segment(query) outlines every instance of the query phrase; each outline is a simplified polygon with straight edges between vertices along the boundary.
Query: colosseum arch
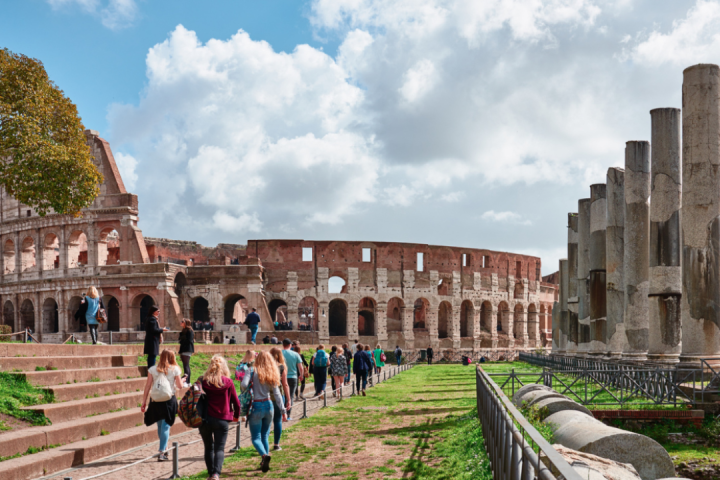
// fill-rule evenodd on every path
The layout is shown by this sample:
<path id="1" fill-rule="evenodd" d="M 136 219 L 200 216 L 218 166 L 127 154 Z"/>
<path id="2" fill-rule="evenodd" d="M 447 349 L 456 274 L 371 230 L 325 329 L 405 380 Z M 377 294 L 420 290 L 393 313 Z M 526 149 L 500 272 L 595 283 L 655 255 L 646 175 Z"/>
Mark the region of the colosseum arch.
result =
<path id="1" fill-rule="evenodd" d="M 480 312 L 480 317 L 481 331 L 492 333 L 497 331 L 496 326 L 492 322 L 492 305 L 490 301 L 485 301 L 481 303 Z"/>
<path id="2" fill-rule="evenodd" d="M 108 318 L 106 326 L 106 331 L 112 331 L 116 332 L 120 331 L 120 314 L 119 310 L 120 306 L 119 302 L 114 296 L 110 295 L 106 295 L 102 297 Z"/>
<path id="3" fill-rule="evenodd" d="M 82 230 L 77 230 L 72 232 L 68 238 L 67 251 L 68 268 L 77 268 L 88 264 L 88 253 L 87 236 Z"/>
<path id="4" fill-rule="evenodd" d="M 106 227 L 99 231 L 98 236 L 97 251 L 98 265 L 112 265 L 119 264 L 120 260 L 120 236 L 118 232 L 114 227 L 110 226 L 111 227 Z"/>
<path id="5" fill-rule="evenodd" d="M 12 301 L 9 300 L 4 303 L 3 310 L 3 324 L 8 326 L 11 328 L 11 332 L 15 332 L 15 307 Z"/>
<path id="6" fill-rule="evenodd" d="M 75 314 L 79 309 L 81 304 L 82 298 L 79 296 L 72 296 L 68 302 L 68 306 L 67 310 L 69 315 L 68 316 L 68 320 L 69 324 L 68 327 L 69 331 L 74 332 L 79 332 L 80 328 L 80 323 L 79 319 L 75 318 Z"/>
<path id="7" fill-rule="evenodd" d="M 359 335 L 366 336 L 371 336 L 375 335 L 375 320 L 376 304 L 373 298 L 365 297 L 360 300 L 358 307 L 358 329 Z"/>
<path id="8" fill-rule="evenodd" d="M 414 307 L 413 328 L 422 329 L 426 329 L 427 327 L 426 319 L 428 311 L 430 307 L 430 302 L 426 299 L 421 297 L 417 299 L 414 303 Z"/>
<path id="9" fill-rule="evenodd" d="M 15 273 L 16 263 L 16 257 L 15 246 L 14 242 L 10 239 L 5 241 L 3 248 L 4 274 L 10 274 Z"/>
<path id="10" fill-rule="evenodd" d="M 319 306 L 317 300 L 313 297 L 308 297 L 303 298 L 298 304 L 298 320 L 299 324 L 303 324 L 310 325 L 315 332 L 318 328 L 318 308 Z"/>
<path id="11" fill-rule="evenodd" d="M 209 313 L 209 304 L 208 300 L 201 296 L 191 299 L 192 320 L 204 322 L 209 321 L 210 316 Z"/>
<path id="12" fill-rule="evenodd" d="M 280 299 L 272 299 L 268 304 L 268 308 L 272 321 L 284 322 L 293 321 L 288 318 L 287 304 L 284 300 Z M 296 328 L 297 326 L 295 322 L 293 322 L 293 326 Z"/>
<path id="13" fill-rule="evenodd" d="M 247 309 L 247 300 L 242 294 L 232 294 L 225 297 L 223 302 L 224 308 L 223 323 L 227 325 L 244 323 Z M 193 320 L 200 320 L 204 322 L 206 318 L 209 318 L 209 305 L 206 299 L 202 297 L 196 297 L 203 300 L 199 303 L 201 304 L 192 303 L 193 313 Z M 195 306 L 198 306 L 201 310 L 204 309 L 202 315 L 206 315 L 202 319 L 199 317 L 195 318 Z"/>
<path id="14" fill-rule="evenodd" d="M 402 310 L 405 306 L 403 300 L 398 297 L 392 297 L 387 304 L 387 332 L 402 332 L 402 326 L 403 322 L 402 315 Z"/>
<path id="15" fill-rule="evenodd" d="M 335 274 L 330 276 L 328 280 L 328 293 L 332 294 L 343 293 L 347 293 L 347 280 L 341 276 Z"/>
<path id="16" fill-rule="evenodd" d="M 149 313 L 149 309 L 157 304 L 153 297 L 145 293 L 141 293 L 135 296 L 131 304 L 132 306 L 132 321 L 138 321 L 137 325 L 139 326 L 140 330 L 144 330 L 145 326 L 145 321 Z"/>
<path id="17" fill-rule="evenodd" d="M 503 301 L 498 304 L 497 321 L 497 332 L 506 334 L 510 337 L 513 333 L 509 331 L 510 327 L 509 321 L 510 317 L 510 312 L 508 304 Z"/>
<path id="18" fill-rule="evenodd" d="M 474 324 L 474 315 L 475 309 L 472 300 L 466 300 L 461 303 L 460 328 L 460 336 L 464 338 L 468 337 L 472 337 Z"/>
<path id="19" fill-rule="evenodd" d="M 175 294 L 179 297 L 182 295 L 187 285 L 187 279 L 186 275 L 182 272 L 178 272 L 174 279 L 173 286 Z"/>
<path id="20" fill-rule="evenodd" d="M 43 259 L 42 270 L 53 270 L 59 268 L 59 260 L 60 246 L 58 236 L 52 232 L 45 235 L 43 242 Z"/>
<path id="21" fill-rule="evenodd" d="M 26 328 L 30 328 L 34 332 L 36 331 L 35 324 L 35 308 L 33 302 L 29 299 L 25 299 L 21 305 L 20 311 L 21 325 L 20 323 L 21 330 L 25 330 Z"/>
<path id="22" fill-rule="evenodd" d="M 341 299 L 335 299 L 330 302 L 328 307 L 329 313 L 329 332 L 330 336 L 343 336 L 347 335 L 347 305 L 345 301 Z"/>
<path id="23" fill-rule="evenodd" d="M 439 304 L 438 310 L 438 338 L 448 338 L 451 331 L 452 325 L 452 306 L 448 301 L 444 301 Z"/>
<path id="24" fill-rule="evenodd" d="M 59 333 L 59 322 L 58 305 L 54 298 L 46 298 L 43 304 L 42 311 L 43 333 Z"/>
<path id="25" fill-rule="evenodd" d="M 33 237 L 28 236 L 23 239 L 21 246 L 21 272 L 32 271 L 36 265 L 36 254 L 35 241 Z"/>

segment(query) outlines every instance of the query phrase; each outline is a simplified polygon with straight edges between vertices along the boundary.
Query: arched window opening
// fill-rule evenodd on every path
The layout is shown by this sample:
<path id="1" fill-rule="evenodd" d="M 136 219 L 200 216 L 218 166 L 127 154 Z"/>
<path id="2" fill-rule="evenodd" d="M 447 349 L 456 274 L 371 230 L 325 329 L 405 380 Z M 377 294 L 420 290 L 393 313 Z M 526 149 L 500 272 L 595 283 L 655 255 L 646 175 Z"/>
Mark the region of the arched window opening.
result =
<path id="1" fill-rule="evenodd" d="M 298 318 L 299 322 L 298 325 L 300 330 L 310 330 L 317 331 L 318 327 L 318 303 L 316 299 L 312 297 L 305 297 L 298 303 Z"/>
<path id="2" fill-rule="evenodd" d="M 501 302 L 498 307 L 497 318 L 497 332 L 502 333 L 509 334 L 509 308 L 506 302 Z"/>
<path id="3" fill-rule="evenodd" d="M 134 308 L 137 312 L 137 319 L 139 323 L 139 330 L 145 330 L 145 323 L 148 316 L 150 308 L 157 305 L 154 298 L 149 295 L 141 295 L 136 297 L 134 303 Z"/>
<path id="4" fill-rule="evenodd" d="M 59 323 L 58 306 L 55 300 L 51 298 L 47 298 L 43 304 L 43 333 L 59 333 Z"/>
<path id="5" fill-rule="evenodd" d="M 80 231 L 74 231 L 70 236 L 68 240 L 68 268 L 78 268 L 87 265 L 88 261 L 88 251 L 87 238 L 84 232 Z"/>
<path id="6" fill-rule="evenodd" d="M 335 293 L 347 293 L 347 289 L 346 282 L 342 277 L 334 276 L 329 278 L 328 283 L 328 292 L 332 294 Z"/>
<path id="7" fill-rule="evenodd" d="M 360 300 L 358 307 L 358 329 L 359 335 L 366 336 L 370 336 L 375 335 L 375 302 L 372 298 L 366 297 Z"/>
<path id="8" fill-rule="evenodd" d="M 426 329 L 426 319 L 427 313 L 429 306 L 429 301 L 423 298 L 420 298 L 415 301 L 414 306 L 414 313 L 413 328 L 420 329 Z"/>
<path id="9" fill-rule="evenodd" d="M 11 332 L 15 332 L 15 324 L 14 326 L 15 318 L 15 309 L 13 303 L 10 301 L 6 301 L 3 307 L 3 324 L 8 326 L 11 328 Z"/>
<path id="10" fill-rule="evenodd" d="M 31 237 L 27 237 L 22 241 L 21 260 L 21 272 L 32 271 L 36 265 L 35 254 L 36 251 L 35 246 L 35 240 Z"/>
<path id="11" fill-rule="evenodd" d="M 80 322 L 78 318 L 75 318 L 75 314 L 79 309 L 81 304 L 82 298 L 78 296 L 74 296 L 69 300 L 68 305 L 69 319 L 68 317 L 69 325 L 69 331 L 74 332 L 80 332 Z"/>
<path id="12" fill-rule="evenodd" d="M 119 233 L 112 227 L 107 227 L 100 232 L 97 246 L 98 250 L 98 265 L 115 265 L 120 263 L 120 250 Z"/>
<path id="13" fill-rule="evenodd" d="M 442 302 L 439 307 L 438 314 L 438 338 L 448 338 L 449 334 L 449 330 L 448 326 L 452 320 L 452 309 L 451 305 L 447 302 Z"/>
<path id="14" fill-rule="evenodd" d="M 331 301 L 328 308 L 329 310 L 329 330 L 330 336 L 343 336 L 347 335 L 347 305 L 342 299 L 336 299 Z"/>
<path id="15" fill-rule="evenodd" d="M 25 299 L 21 305 L 20 313 L 21 319 L 21 331 L 29 328 L 31 331 L 35 332 L 35 317 L 34 306 L 31 300 Z"/>
<path id="16" fill-rule="evenodd" d="M 227 325 L 240 324 L 244 322 L 248 310 L 247 305 L 247 301 L 244 296 L 238 294 L 234 294 L 227 297 L 224 304 L 224 310 L 223 323 Z M 207 311 L 207 301 L 205 301 L 205 311 Z M 209 311 L 206 314 L 209 319 Z"/>
<path id="17" fill-rule="evenodd" d="M 10 274 L 15 273 L 16 264 L 15 253 L 15 245 L 12 240 L 8 240 L 4 243 L 3 252 L 4 270 L 4 274 Z"/>
<path id="18" fill-rule="evenodd" d="M 209 321 L 209 301 L 202 297 L 196 297 L 192 303 L 193 321 L 198 321 L 203 322 Z"/>
<path id="19" fill-rule="evenodd" d="M 120 331 L 120 322 L 119 301 L 114 297 L 110 295 L 103 296 L 103 302 L 105 306 L 108 318 L 106 330 L 108 331 L 112 331 L 116 332 Z"/>
<path id="20" fill-rule="evenodd" d="M 268 304 L 268 308 L 272 321 L 278 323 L 278 327 L 285 330 L 292 330 L 296 326 L 289 318 L 288 320 L 287 306 L 286 302 L 280 299 L 274 299 Z"/>
<path id="21" fill-rule="evenodd" d="M 174 288 L 175 294 L 179 297 L 182 295 L 187 283 L 186 275 L 180 272 L 176 274 L 174 281 Z"/>
<path id="22" fill-rule="evenodd" d="M 473 326 L 474 307 L 471 301 L 466 300 L 461 304 L 460 327 L 460 336 L 464 338 L 467 337 L 471 337 L 471 330 Z"/>
<path id="23" fill-rule="evenodd" d="M 402 299 L 395 297 L 388 301 L 387 306 L 387 332 L 402 332 L 402 310 L 401 310 L 404 305 Z"/>
<path id="24" fill-rule="evenodd" d="M 486 301 L 481 304 L 480 312 L 481 330 L 484 332 L 492 333 L 495 327 L 492 321 L 492 304 L 488 301 Z"/>
<path id="25" fill-rule="evenodd" d="M 54 234 L 51 233 L 46 235 L 43 244 L 43 270 L 51 270 L 59 268 L 59 256 L 60 250 L 58 237 Z"/>

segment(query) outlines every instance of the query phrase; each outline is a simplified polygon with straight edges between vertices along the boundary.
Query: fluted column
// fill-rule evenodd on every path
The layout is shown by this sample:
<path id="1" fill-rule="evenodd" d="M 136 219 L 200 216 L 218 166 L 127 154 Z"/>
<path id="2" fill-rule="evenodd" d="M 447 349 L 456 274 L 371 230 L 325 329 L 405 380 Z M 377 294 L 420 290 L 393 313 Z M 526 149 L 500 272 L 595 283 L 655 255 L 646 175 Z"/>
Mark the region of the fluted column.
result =
<path id="1" fill-rule="evenodd" d="M 589 279 L 590 301 L 590 355 L 604 355 L 606 348 L 606 241 L 607 215 L 607 184 L 595 184 L 591 186 L 590 244 L 590 275 Z"/>
<path id="2" fill-rule="evenodd" d="M 649 335 L 649 316 L 648 303 L 649 281 L 649 201 L 651 184 L 650 179 L 650 144 L 646 141 L 631 141 L 626 143 L 625 160 L 625 180 L 624 281 L 625 285 L 624 300 L 624 308 L 625 328 L 628 345 L 627 351 L 622 355 L 630 360 L 643 361 L 647 358 Z"/>
<path id="3" fill-rule="evenodd" d="M 682 191 L 681 164 L 681 110 L 674 108 L 660 108 L 651 111 L 652 128 L 650 230 L 649 265 L 649 344 L 648 359 L 655 362 L 674 364 L 678 362 L 681 351 L 681 333 L 680 302 L 682 291 L 681 242 L 680 226 Z"/>
<path id="4" fill-rule="evenodd" d="M 625 209 L 624 192 L 624 170 L 614 167 L 607 170 L 607 214 L 608 220 L 606 238 L 606 288 L 607 292 L 606 303 L 607 317 L 606 334 L 607 348 L 606 352 L 609 357 L 621 357 L 627 343 L 624 326 L 624 286 L 623 273 L 624 251 L 624 213 Z"/>
<path id="5" fill-rule="evenodd" d="M 577 280 L 578 306 L 578 339 L 577 356 L 584 357 L 588 355 L 590 344 L 590 311 L 589 304 L 590 300 L 589 293 L 589 265 L 590 229 L 590 211 L 591 199 L 587 198 L 578 200 L 578 257 Z"/>
<path id="6" fill-rule="evenodd" d="M 684 70 L 682 123 L 683 133 L 682 177 L 683 187 L 681 224 L 683 241 L 681 318 L 682 322 L 682 346 L 681 363 L 697 363 L 701 357 L 720 362 L 720 246 L 720 69 L 717 65 L 701 64 Z"/>

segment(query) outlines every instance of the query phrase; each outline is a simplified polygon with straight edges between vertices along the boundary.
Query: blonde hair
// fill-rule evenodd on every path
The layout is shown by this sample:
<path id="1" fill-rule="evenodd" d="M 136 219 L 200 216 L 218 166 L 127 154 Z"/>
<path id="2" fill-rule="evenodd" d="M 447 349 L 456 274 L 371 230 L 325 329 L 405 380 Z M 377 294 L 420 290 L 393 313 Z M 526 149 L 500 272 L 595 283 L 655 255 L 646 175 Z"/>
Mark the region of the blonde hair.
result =
<path id="1" fill-rule="evenodd" d="M 275 347 L 270 350 L 271 357 L 272 356 L 279 366 L 280 365 L 286 366 L 286 364 L 283 353 L 282 352 L 279 348 Z"/>
<path id="2" fill-rule="evenodd" d="M 157 365 L 157 371 L 164 374 L 167 374 L 170 367 L 173 366 L 177 367 L 178 366 L 174 352 L 166 349 L 161 352 L 160 358 Z"/>
<path id="3" fill-rule="evenodd" d="M 204 381 L 219 388 L 224 385 L 223 377 L 230 378 L 230 372 L 225 358 L 219 354 L 215 354 L 212 358 L 208 367 L 203 376 Z"/>
<path id="4" fill-rule="evenodd" d="M 343 347 L 339 346 L 337 348 L 336 355 L 342 355 L 344 354 L 344 350 Z"/>
<path id="5" fill-rule="evenodd" d="M 254 366 L 259 382 L 271 386 L 279 386 L 281 381 L 277 363 L 270 353 L 266 352 L 260 352 L 256 359 Z"/>
<path id="6" fill-rule="evenodd" d="M 256 358 L 256 354 L 257 353 L 252 350 L 248 350 L 243 358 L 241 363 L 246 363 L 246 364 L 251 362 Z"/>
<path id="7" fill-rule="evenodd" d="M 94 299 L 99 297 L 99 295 L 98 291 L 95 286 L 90 286 L 87 293 L 87 296 Z"/>

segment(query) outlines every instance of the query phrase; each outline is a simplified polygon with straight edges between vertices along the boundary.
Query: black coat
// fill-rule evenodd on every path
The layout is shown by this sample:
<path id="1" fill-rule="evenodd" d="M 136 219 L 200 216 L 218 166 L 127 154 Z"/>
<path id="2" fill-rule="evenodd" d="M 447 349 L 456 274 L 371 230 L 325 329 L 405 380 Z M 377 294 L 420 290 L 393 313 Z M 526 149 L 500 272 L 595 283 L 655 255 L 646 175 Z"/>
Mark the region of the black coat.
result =
<path id="1" fill-rule="evenodd" d="M 79 321 L 79 323 L 82 327 L 83 325 L 87 326 L 86 314 L 88 306 L 88 302 L 83 297 L 83 300 L 80 305 L 80 306 L 74 315 L 74 318 Z M 102 299 L 103 298 L 99 298 L 99 308 L 105 308 Z"/>
<path id="2" fill-rule="evenodd" d="M 149 355 L 159 355 L 160 336 L 163 332 L 163 329 L 159 327 L 157 320 L 154 316 L 151 315 L 147 317 L 145 324 L 145 330 L 146 334 L 144 344 L 144 349 L 143 353 Z"/>
<path id="3" fill-rule="evenodd" d="M 191 329 L 183 329 L 179 335 L 179 340 L 180 346 L 179 353 L 194 353 L 194 331 Z"/>
<path id="4" fill-rule="evenodd" d="M 433 358 L 434 354 L 433 350 L 432 348 L 428 348 L 427 351 L 427 357 L 429 358 Z"/>

